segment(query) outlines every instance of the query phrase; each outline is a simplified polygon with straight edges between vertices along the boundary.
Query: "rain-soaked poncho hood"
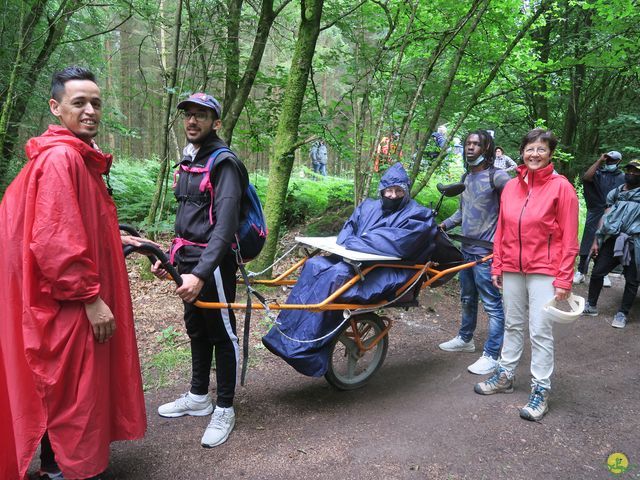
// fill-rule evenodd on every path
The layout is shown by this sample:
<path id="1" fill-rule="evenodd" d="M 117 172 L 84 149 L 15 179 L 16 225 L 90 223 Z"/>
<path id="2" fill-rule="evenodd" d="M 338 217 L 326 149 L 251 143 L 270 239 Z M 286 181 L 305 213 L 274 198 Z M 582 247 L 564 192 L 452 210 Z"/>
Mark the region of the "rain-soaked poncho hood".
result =
<path id="1" fill-rule="evenodd" d="M 382 177 L 379 183 L 378 191 L 381 197 L 384 189 L 394 186 L 400 187 L 404 190 L 405 194 L 401 203 L 397 208 L 397 210 L 403 209 L 410 199 L 410 180 L 404 168 L 400 162 L 397 162 L 388 169 L 387 170 Z"/>

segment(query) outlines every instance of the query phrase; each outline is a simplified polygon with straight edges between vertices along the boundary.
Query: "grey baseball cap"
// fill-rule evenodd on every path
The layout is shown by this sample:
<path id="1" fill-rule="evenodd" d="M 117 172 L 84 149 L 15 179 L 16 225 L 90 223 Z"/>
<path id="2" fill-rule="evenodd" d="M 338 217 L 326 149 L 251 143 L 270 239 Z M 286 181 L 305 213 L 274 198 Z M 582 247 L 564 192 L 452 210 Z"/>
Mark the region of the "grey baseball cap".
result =
<path id="1" fill-rule="evenodd" d="M 621 161 L 622 157 L 621 153 L 617 151 L 611 151 L 605 154 L 605 155 L 610 158 L 618 162 Z"/>

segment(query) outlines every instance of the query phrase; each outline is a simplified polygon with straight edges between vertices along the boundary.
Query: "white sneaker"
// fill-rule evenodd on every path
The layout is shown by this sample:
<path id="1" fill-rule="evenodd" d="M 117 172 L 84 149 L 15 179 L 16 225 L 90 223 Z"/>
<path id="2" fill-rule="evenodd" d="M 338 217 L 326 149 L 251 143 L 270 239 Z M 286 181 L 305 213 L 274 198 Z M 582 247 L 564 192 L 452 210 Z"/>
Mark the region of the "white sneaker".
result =
<path id="1" fill-rule="evenodd" d="M 201 440 L 201 445 L 206 448 L 211 448 L 219 445 L 225 442 L 235 426 L 235 413 L 233 407 L 225 408 L 216 406 L 211 420 Z"/>
<path id="2" fill-rule="evenodd" d="M 188 415 L 193 416 L 205 416 L 211 414 L 213 410 L 212 399 L 208 393 L 204 402 L 199 402 L 193 399 L 188 392 L 172 402 L 166 403 L 158 407 L 158 414 L 163 417 L 172 418 Z"/>
<path id="3" fill-rule="evenodd" d="M 573 284 L 580 284 L 585 282 L 585 275 L 582 273 L 578 271 L 576 271 L 573 278 Z"/>
<path id="4" fill-rule="evenodd" d="M 488 374 L 494 371 L 498 364 L 499 363 L 489 355 L 483 352 L 483 354 L 478 360 L 468 367 L 468 371 L 473 374 L 482 375 Z"/>
<path id="5" fill-rule="evenodd" d="M 439 344 L 439 348 L 442 350 L 452 352 L 475 352 L 475 344 L 472 338 L 469 342 L 465 342 L 459 335 L 454 338 L 446 342 Z"/>
<path id="6" fill-rule="evenodd" d="M 607 288 L 611 288 L 612 287 L 612 283 L 610 278 L 607 274 L 604 278 L 603 276 L 603 287 Z"/>

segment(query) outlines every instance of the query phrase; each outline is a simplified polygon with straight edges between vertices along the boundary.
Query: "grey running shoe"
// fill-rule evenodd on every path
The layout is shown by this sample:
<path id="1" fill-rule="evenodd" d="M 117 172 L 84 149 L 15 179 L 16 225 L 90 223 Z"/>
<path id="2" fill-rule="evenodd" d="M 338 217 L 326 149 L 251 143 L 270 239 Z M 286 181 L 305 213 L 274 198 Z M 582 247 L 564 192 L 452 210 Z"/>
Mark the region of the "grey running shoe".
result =
<path id="1" fill-rule="evenodd" d="M 457 336 L 452 339 L 446 342 L 439 344 L 439 348 L 442 350 L 452 352 L 475 352 L 475 344 L 472 338 L 469 342 L 465 342 L 460 336 Z"/>
<path id="2" fill-rule="evenodd" d="M 540 421 L 548 411 L 548 401 L 549 391 L 543 387 L 535 385 L 532 389 L 529 399 L 528 404 L 520 410 L 520 417 L 527 420 L 534 421 Z"/>
<path id="3" fill-rule="evenodd" d="M 584 308 L 583 315 L 592 316 L 597 316 L 598 314 L 598 310 L 596 306 L 593 306 L 588 303 L 587 302 Z"/>
<path id="4" fill-rule="evenodd" d="M 627 316 L 623 313 L 618 311 L 615 315 L 611 324 L 612 327 L 617 328 L 623 328 L 626 326 L 627 320 Z"/>
<path id="5" fill-rule="evenodd" d="M 493 375 L 486 380 L 475 385 L 474 390 L 477 394 L 484 395 L 489 395 L 499 393 L 513 393 L 513 385 L 515 378 L 514 373 L 501 367 L 497 367 Z"/>
<path id="6" fill-rule="evenodd" d="M 172 418 L 188 415 L 193 416 L 205 416 L 211 414 L 213 410 L 212 400 L 208 393 L 204 402 L 198 402 L 194 400 L 186 393 L 174 401 L 161 405 L 158 409 L 158 414 L 163 417 Z"/>
<path id="7" fill-rule="evenodd" d="M 201 445 L 206 448 L 211 448 L 220 445 L 226 441 L 234 427 L 235 423 L 235 413 L 233 407 L 224 408 L 216 406 L 212 418 L 201 439 Z"/>

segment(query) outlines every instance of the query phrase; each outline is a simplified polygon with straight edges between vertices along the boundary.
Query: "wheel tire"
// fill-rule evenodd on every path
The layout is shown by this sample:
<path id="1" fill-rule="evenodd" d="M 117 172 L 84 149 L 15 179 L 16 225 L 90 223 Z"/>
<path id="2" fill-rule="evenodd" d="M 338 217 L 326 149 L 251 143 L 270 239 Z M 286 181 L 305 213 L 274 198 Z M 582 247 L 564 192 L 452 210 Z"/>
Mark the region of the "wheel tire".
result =
<path id="1" fill-rule="evenodd" d="M 383 364 L 388 348 L 388 334 L 383 337 L 374 348 L 361 354 L 355 342 L 346 335 L 353 330 L 349 322 L 346 328 L 331 342 L 330 351 L 329 366 L 325 377 L 329 384 L 340 390 L 353 390 L 361 387 L 367 383 L 371 377 Z M 365 345 L 378 336 L 386 327 L 382 319 L 375 314 L 365 314 L 354 318 L 359 332 L 368 329 L 361 340 Z"/>

